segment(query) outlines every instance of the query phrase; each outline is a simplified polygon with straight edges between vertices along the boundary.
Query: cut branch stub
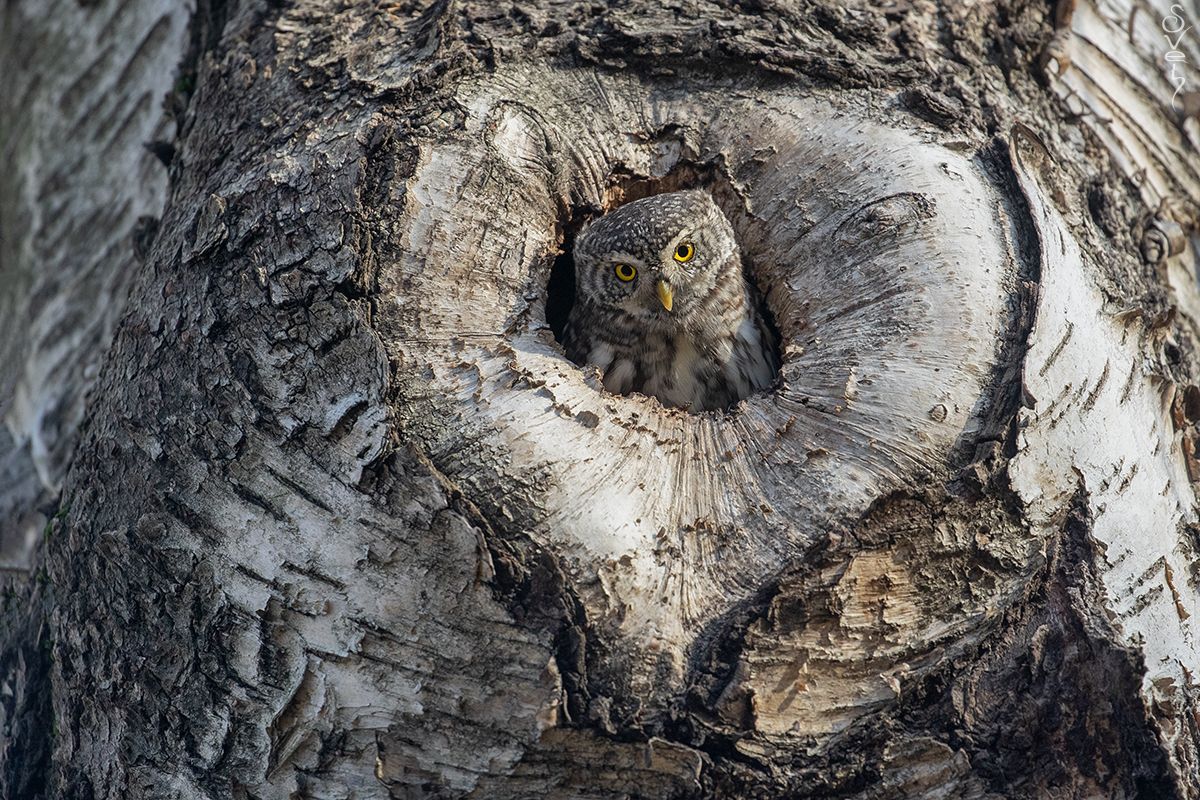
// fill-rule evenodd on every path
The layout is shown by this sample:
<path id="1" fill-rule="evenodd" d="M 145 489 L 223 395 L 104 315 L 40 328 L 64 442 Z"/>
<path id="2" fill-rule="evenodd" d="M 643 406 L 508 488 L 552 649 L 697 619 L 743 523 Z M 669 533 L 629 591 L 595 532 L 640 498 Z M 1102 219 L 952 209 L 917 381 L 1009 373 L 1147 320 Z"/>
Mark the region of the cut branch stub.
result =
<path id="1" fill-rule="evenodd" d="M 477 502 L 496 528 L 528 531 L 563 562 L 593 624 L 625 655 L 637 685 L 676 674 L 702 626 L 760 588 L 844 521 L 861 515 L 873 501 L 923 476 L 943 474 L 948 460 L 975 433 L 1005 321 L 1006 288 L 1011 266 L 995 194 L 974 162 L 909 132 L 884 127 L 811 100 L 737 92 L 687 93 L 613 77 L 513 73 L 460 92 L 467 117 L 463 129 L 425 147 L 405 197 L 406 256 L 381 274 L 380 330 L 398 369 L 402 436 L 418 445 Z M 689 414 L 640 397 L 606 394 L 596 373 L 568 362 L 545 323 L 544 290 L 567 216 L 597 211 L 636 181 L 665 189 L 687 184 L 708 186 L 733 221 L 754 280 L 766 295 L 781 334 L 784 363 L 778 387 L 725 413 Z"/>

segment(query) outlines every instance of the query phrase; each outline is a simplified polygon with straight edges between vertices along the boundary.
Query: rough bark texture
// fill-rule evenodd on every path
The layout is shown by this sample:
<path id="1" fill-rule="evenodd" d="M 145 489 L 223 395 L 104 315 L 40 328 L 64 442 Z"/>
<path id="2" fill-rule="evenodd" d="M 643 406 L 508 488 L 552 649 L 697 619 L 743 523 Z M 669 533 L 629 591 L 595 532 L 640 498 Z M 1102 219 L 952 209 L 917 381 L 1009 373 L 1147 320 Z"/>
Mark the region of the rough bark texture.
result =
<path id="1" fill-rule="evenodd" d="M 1197 120 L 1173 109 L 1160 25 L 1174 9 L 1162 3 L 918 2 L 856 7 L 813 2 L 201 2 L 190 16 L 157 0 L 42 4 L 11 0 L 0 11 L 0 148 L 13 168 L 0 182 L 0 564 L 9 576 L 0 626 L 0 795 L 15 798 L 723 797 L 954 798 L 1045 797 L 1200 798 L 1200 559 L 1195 508 L 1200 312 L 1193 238 L 1200 200 Z M 729 216 L 784 342 L 780 385 L 726 413 L 686 414 L 641 397 L 612 397 L 555 342 L 570 284 L 569 242 L 583 220 L 633 197 L 686 186 L 708 186 Z M 1198 37 L 1183 37 L 1179 52 L 1199 64 Z"/>

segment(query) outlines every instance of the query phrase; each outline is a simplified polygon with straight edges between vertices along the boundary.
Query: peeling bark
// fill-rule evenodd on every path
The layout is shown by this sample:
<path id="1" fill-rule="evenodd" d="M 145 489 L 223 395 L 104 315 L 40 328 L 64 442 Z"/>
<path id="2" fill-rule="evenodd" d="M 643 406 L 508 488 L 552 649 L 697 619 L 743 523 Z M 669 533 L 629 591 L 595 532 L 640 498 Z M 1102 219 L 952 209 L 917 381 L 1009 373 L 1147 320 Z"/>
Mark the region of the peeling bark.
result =
<path id="1" fill-rule="evenodd" d="M 0 148 L 17 168 L 0 178 L 0 553 L 8 587 L 0 620 L 0 795 L 13 798 L 466 797 L 1200 797 L 1197 686 L 1197 332 L 1195 118 L 1176 112 L 1153 26 L 1167 4 L 915 3 L 884 7 L 799 3 L 353 3 L 202 0 L 190 16 L 156 0 L 38 5 L 16 0 L 0 11 Z M 598 376 L 567 361 L 555 337 L 570 297 L 572 235 L 586 219 L 641 195 L 707 186 L 728 216 L 781 337 L 784 362 L 778 387 L 724 412 L 693 414 L 604 392 Z"/>

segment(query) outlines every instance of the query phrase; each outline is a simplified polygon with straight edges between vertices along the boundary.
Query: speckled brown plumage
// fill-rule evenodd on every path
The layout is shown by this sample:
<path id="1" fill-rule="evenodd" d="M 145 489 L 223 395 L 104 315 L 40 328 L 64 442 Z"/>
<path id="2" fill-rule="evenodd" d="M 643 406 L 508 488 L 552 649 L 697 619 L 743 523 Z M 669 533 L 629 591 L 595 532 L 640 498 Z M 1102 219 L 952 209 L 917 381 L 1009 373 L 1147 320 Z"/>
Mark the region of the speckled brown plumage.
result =
<path id="1" fill-rule="evenodd" d="M 652 196 L 623 206 L 590 224 L 579 236 L 574 251 L 577 287 L 575 301 L 563 340 L 568 356 L 578 363 L 595 365 L 603 371 L 605 388 L 619 394 L 638 392 L 656 397 L 666 405 L 700 411 L 727 408 L 752 393 L 769 387 L 778 368 L 773 336 L 761 316 L 743 272 L 738 248 L 730 223 L 706 191 L 692 190 Z M 617 265 L 633 267 L 635 277 L 622 281 Z"/>

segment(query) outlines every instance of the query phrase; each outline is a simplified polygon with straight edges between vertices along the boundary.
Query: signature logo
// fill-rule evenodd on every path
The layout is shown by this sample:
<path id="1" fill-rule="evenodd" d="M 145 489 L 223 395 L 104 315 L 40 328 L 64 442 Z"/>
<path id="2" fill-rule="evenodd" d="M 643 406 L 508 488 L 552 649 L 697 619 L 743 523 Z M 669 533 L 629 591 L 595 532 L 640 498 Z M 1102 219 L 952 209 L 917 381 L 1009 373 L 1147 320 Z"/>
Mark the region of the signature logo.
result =
<path id="1" fill-rule="evenodd" d="M 1171 99 L 1172 110 L 1179 111 L 1177 99 L 1185 88 L 1186 78 L 1183 70 L 1187 63 L 1187 55 L 1178 48 L 1185 34 L 1192 29 L 1182 14 L 1183 8 L 1182 4 L 1172 4 L 1168 9 L 1170 14 L 1161 20 L 1161 28 L 1170 49 L 1165 53 L 1164 60 L 1168 67 L 1167 76 L 1170 84 L 1176 89 Z"/>

